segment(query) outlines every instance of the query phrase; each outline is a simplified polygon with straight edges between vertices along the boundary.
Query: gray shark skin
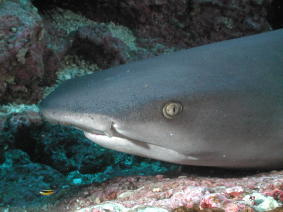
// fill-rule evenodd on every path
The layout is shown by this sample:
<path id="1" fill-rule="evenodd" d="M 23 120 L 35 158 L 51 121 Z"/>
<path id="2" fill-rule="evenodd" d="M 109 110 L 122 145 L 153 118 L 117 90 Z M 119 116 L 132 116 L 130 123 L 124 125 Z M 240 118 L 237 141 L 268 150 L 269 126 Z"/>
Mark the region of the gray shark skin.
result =
<path id="1" fill-rule="evenodd" d="M 141 156 L 179 164 L 233 168 L 283 168 L 283 29 L 215 43 L 159 56 L 148 59 L 119 66 L 78 78 L 66 81 L 40 104 L 42 115 L 50 122 L 66 125 L 70 125 L 84 131 L 87 138 L 105 147 L 119 151 Z M 169 118 L 163 115 L 163 109 L 170 101 L 179 104 L 182 108 L 176 116 Z"/>

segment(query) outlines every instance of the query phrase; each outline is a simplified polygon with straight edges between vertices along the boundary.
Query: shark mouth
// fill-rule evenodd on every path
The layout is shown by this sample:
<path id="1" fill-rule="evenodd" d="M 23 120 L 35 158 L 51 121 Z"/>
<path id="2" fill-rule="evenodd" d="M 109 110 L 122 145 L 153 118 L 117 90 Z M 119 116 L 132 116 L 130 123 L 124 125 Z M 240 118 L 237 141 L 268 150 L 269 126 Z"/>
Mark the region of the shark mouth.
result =
<path id="1" fill-rule="evenodd" d="M 174 150 L 170 149 L 150 143 L 145 142 L 132 139 L 122 134 L 116 130 L 114 122 L 108 131 L 91 131 L 93 132 L 84 131 L 84 135 L 89 139 L 94 142 L 106 148 L 118 151 L 143 157 L 155 159 L 179 164 L 187 164 L 188 160 L 190 161 L 194 161 L 198 160 L 198 158 L 185 155 Z"/>

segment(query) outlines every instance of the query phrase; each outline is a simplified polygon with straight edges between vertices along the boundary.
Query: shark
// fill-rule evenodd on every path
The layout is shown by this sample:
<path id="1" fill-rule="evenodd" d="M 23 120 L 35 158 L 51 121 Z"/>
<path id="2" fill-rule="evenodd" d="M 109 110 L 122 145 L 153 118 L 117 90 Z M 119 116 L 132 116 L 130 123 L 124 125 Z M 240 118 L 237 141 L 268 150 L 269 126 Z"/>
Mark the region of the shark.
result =
<path id="1" fill-rule="evenodd" d="M 47 121 L 58 124 L 72 126 L 83 131 L 86 137 L 92 141 L 104 147 L 118 151 L 177 164 L 197 166 L 207 166 L 229 168 L 283 168 L 283 29 L 279 29 L 254 35 L 208 44 L 121 65 L 63 82 L 58 88 L 40 103 L 40 110 L 42 115 Z"/>

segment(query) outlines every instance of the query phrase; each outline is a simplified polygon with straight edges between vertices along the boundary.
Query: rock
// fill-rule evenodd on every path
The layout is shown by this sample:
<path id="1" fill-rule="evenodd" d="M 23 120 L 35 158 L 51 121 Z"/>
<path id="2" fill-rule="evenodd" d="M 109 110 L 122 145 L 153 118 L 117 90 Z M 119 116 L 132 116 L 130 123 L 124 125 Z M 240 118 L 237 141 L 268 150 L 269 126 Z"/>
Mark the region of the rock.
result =
<path id="1" fill-rule="evenodd" d="M 95 27 L 88 26 L 80 27 L 76 33 L 73 45 L 71 51 L 74 51 L 77 55 L 81 55 L 85 58 L 94 62 L 100 67 L 104 69 L 117 65 L 126 63 L 128 58 L 126 54 L 129 50 L 126 44 L 125 44 L 120 40 L 112 36 L 112 35 L 108 28 L 104 25 L 98 25 Z"/>
<path id="2" fill-rule="evenodd" d="M 51 50 L 47 48 L 45 41 L 45 32 L 42 20 L 38 13 L 36 8 L 28 1 L 8 1 L 1 2 L 0 9 L 0 92 L 0 104 L 13 102 L 18 103 L 35 103 L 42 97 L 42 85 L 47 85 L 47 82 L 53 82 L 55 79 L 55 72 L 58 62 L 56 57 Z"/>
<path id="3" fill-rule="evenodd" d="M 146 38 L 155 43 L 159 42 L 170 46 L 174 46 L 179 48 L 190 47 L 213 42 L 265 31 L 272 29 L 267 19 L 268 11 L 272 2 L 271 0 L 237 0 L 232 1 L 218 0 L 180 0 L 172 2 L 171 0 L 115 0 L 83 1 L 83 2 L 72 0 L 59 1 L 53 0 L 46 0 L 44 1 L 34 1 L 40 10 L 45 10 L 58 7 L 71 10 L 82 14 L 86 17 L 97 22 L 111 22 L 123 25 L 131 29 L 138 38 Z M 278 9 L 278 14 L 283 12 Z"/>
<path id="4" fill-rule="evenodd" d="M 169 178 L 157 176 L 142 176 L 120 177 L 110 180 L 99 185 L 91 185 L 82 189 L 79 193 L 72 197 L 65 200 L 65 202 L 57 205 L 56 210 L 63 211 L 67 208 L 71 209 L 75 208 L 79 211 L 88 211 L 88 209 L 106 209 L 108 206 L 119 205 L 119 208 L 126 208 L 125 211 L 139 211 L 135 208 L 146 208 L 165 209 L 169 211 L 180 212 L 190 212 L 205 211 L 203 212 L 222 211 L 236 212 L 241 211 L 265 211 L 273 209 L 282 205 L 281 201 L 273 199 L 272 197 L 263 195 L 268 188 L 280 186 L 282 183 L 283 171 L 276 171 L 257 174 L 241 177 L 225 178 L 225 174 L 221 177 L 202 177 L 194 173 L 190 173 L 180 178 Z M 243 195 L 235 197 L 228 194 L 227 191 L 240 191 Z"/>

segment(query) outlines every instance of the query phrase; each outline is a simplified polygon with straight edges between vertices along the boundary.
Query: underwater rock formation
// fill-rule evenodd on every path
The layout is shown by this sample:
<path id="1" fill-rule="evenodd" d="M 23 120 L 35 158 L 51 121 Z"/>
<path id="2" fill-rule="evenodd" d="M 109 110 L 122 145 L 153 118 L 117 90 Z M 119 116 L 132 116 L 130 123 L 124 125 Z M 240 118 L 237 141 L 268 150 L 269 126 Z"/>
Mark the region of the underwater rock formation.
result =
<path id="1" fill-rule="evenodd" d="M 56 57 L 53 53 L 47 46 L 44 39 L 45 31 L 42 20 L 38 13 L 36 8 L 28 1 L 5 1 L 0 3 L 0 77 L 0 103 L 7 103 L 13 102 L 18 103 L 36 103 L 42 96 L 42 85 L 48 85 L 55 80 L 55 72 L 58 62 Z"/>
<path id="2" fill-rule="evenodd" d="M 186 176 L 180 176 L 176 178 L 167 178 L 162 175 L 147 177 L 143 176 L 121 177 L 108 181 L 100 185 L 93 185 L 83 189 L 76 195 L 64 201 L 65 202 L 56 206 L 56 210 L 76 209 L 76 211 L 92 211 L 103 212 L 108 210 L 113 211 L 141 211 L 147 208 L 153 211 L 172 211 L 176 212 L 181 211 L 188 211 L 195 206 L 202 209 L 214 209 L 214 211 L 225 211 L 229 212 L 246 211 L 265 211 L 272 210 L 281 206 L 277 201 L 282 202 L 283 171 L 274 172 L 268 173 L 264 173 L 236 178 L 231 177 L 225 178 L 225 174 L 220 177 L 197 176 L 192 173 Z"/>
<path id="3" fill-rule="evenodd" d="M 71 10 L 83 14 L 90 19 L 99 22 L 114 22 L 128 27 L 134 31 L 137 37 L 146 38 L 155 38 L 155 42 L 161 42 L 170 45 L 182 47 L 193 46 L 221 40 L 225 39 L 238 37 L 270 29 L 270 25 L 266 18 L 268 14 L 268 9 L 272 1 L 270 0 L 240 0 L 234 1 L 212 0 L 181 0 L 173 2 L 169 0 L 148 0 L 144 1 L 134 0 L 116 0 L 84 1 L 83 2 L 72 0 L 59 1 L 53 0 L 47 0 L 45 1 L 34 1 L 35 5 L 43 12 L 47 12 L 53 8 L 58 7 Z"/>

